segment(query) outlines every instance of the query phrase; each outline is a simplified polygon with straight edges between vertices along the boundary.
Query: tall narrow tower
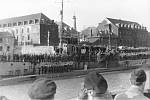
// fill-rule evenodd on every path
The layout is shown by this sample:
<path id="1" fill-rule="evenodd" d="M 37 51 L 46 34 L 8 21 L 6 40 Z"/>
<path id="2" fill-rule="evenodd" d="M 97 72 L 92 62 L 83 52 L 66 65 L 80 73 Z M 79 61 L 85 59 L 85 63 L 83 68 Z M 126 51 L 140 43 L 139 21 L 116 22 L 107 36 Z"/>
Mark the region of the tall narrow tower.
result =
<path id="1" fill-rule="evenodd" d="M 74 30 L 76 31 L 77 37 L 77 41 L 79 45 L 80 40 L 80 36 L 78 31 L 77 33 L 76 21 L 76 18 L 75 13 L 73 17 L 74 23 Z"/>
<path id="2" fill-rule="evenodd" d="M 74 28 L 76 31 L 76 16 L 75 15 L 73 16 L 74 22 Z"/>

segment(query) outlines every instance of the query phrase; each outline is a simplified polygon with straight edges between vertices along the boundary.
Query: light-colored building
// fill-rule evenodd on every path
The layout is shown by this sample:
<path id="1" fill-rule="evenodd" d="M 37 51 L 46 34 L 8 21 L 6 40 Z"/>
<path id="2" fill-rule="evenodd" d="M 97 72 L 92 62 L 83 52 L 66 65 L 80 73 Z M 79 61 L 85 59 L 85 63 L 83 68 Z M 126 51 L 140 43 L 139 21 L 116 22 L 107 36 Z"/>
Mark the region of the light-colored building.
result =
<path id="1" fill-rule="evenodd" d="M 4 59 L 10 60 L 13 59 L 14 45 L 15 41 L 14 37 L 11 33 L 5 32 L 0 32 L 0 58 L 1 60 Z M 6 56 L 5 57 L 5 58 L 2 57 Z"/>
<path id="2" fill-rule="evenodd" d="M 41 13 L 36 13 L 38 14 L 34 14 L 23 16 L 17 17 L 4 19 L 0 20 L 0 31 L 5 32 L 9 32 L 13 34 L 14 34 L 16 41 L 17 39 L 18 46 L 31 45 L 38 45 L 42 46 L 51 45 L 58 45 L 59 41 L 58 32 L 58 25 L 53 22 L 55 21 L 48 18 L 48 17 Z"/>

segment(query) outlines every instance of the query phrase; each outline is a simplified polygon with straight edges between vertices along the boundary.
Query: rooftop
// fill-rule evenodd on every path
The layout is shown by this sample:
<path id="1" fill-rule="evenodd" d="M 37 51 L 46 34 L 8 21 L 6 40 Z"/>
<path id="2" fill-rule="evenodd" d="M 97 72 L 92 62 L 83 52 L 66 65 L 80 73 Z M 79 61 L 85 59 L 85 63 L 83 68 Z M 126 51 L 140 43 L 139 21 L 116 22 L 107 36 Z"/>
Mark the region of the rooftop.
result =
<path id="1" fill-rule="evenodd" d="M 49 18 L 42 13 L 35 13 L 37 14 L 32 14 L 18 17 L 15 17 L 3 19 L 0 20 L 0 24 L 4 24 L 16 22 L 29 20 L 34 19 L 47 19 L 51 20 Z"/>
<path id="2" fill-rule="evenodd" d="M 136 22 L 128 21 L 119 19 L 107 18 L 108 20 L 114 24 L 122 23 L 123 24 L 134 24 L 140 26 L 140 24 Z"/>

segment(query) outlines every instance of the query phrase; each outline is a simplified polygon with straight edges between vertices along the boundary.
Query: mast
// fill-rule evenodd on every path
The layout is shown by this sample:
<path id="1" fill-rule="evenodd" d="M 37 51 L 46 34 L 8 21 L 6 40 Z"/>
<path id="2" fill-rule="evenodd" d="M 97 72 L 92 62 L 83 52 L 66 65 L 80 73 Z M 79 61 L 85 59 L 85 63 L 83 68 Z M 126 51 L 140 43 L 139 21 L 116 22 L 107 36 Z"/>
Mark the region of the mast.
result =
<path id="1" fill-rule="evenodd" d="M 48 30 L 48 40 L 47 41 L 49 47 L 49 38 L 50 32 Z"/>
<path id="2" fill-rule="evenodd" d="M 60 32 L 60 49 L 62 46 L 62 40 L 63 28 L 63 0 L 62 0 L 61 5 L 62 8 L 60 14 L 61 12 L 61 19 Z"/>

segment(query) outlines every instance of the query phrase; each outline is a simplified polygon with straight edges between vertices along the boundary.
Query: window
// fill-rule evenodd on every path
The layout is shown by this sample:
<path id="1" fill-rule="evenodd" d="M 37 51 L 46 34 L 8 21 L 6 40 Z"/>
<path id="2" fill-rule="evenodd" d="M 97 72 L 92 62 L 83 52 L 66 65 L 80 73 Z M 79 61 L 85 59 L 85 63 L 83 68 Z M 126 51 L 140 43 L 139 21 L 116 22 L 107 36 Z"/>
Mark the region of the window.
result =
<path id="1" fill-rule="evenodd" d="M 8 43 L 9 41 L 9 39 L 7 38 L 5 38 L 5 42 Z"/>
<path id="2" fill-rule="evenodd" d="M 18 35 L 16 39 L 18 42 Z"/>
<path id="3" fill-rule="evenodd" d="M 3 47 L 1 45 L 0 47 L 0 51 L 2 51 Z"/>
<path id="4" fill-rule="evenodd" d="M 0 25 L 0 29 L 2 27 L 1 23 Z"/>
<path id="5" fill-rule="evenodd" d="M 18 34 L 18 29 L 16 29 L 16 34 Z"/>
<path id="6" fill-rule="evenodd" d="M 30 35 L 28 35 L 28 40 L 30 40 Z"/>
<path id="7" fill-rule="evenodd" d="M 41 19 L 41 24 L 44 24 L 45 22 L 45 20 L 43 19 Z"/>
<path id="8" fill-rule="evenodd" d="M 39 22 L 39 20 L 37 19 L 35 19 L 35 24 L 38 24 Z"/>
<path id="9" fill-rule="evenodd" d="M 22 22 L 18 22 L 18 26 L 23 25 L 23 23 Z"/>
<path id="10" fill-rule="evenodd" d="M 24 21 L 24 25 L 27 25 L 28 23 L 28 21 Z"/>
<path id="11" fill-rule="evenodd" d="M 34 24 L 34 21 L 33 20 L 29 20 L 29 24 Z"/>
<path id="12" fill-rule="evenodd" d="M 10 51 L 10 46 L 7 46 L 7 51 Z"/>
<path id="13" fill-rule="evenodd" d="M 21 33 L 24 33 L 23 27 L 21 30 Z"/>
<path id="14" fill-rule="evenodd" d="M 17 26 L 17 23 L 15 22 L 14 21 L 13 26 Z"/>
<path id="15" fill-rule="evenodd" d="M 24 36 L 22 36 L 22 41 L 24 41 Z"/>
<path id="16" fill-rule="evenodd" d="M 0 43 L 4 42 L 3 41 L 2 37 L 1 39 L 0 37 Z"/>
<path id="17" fill-rule="evenodd" d="M 11 27 L 13 25 L 10 23 L 8 23 L 8 27 Z"/>
<path id="18" fill-rule="evenodd" d="M 31 32 L 30 31 L 28 27 L 27 29 L 27 33 Z"/>
<path id="19" fill-rule="evenodd" d="M 7 24 L 3 24 L 3 27 L 7 27 Z"/>

